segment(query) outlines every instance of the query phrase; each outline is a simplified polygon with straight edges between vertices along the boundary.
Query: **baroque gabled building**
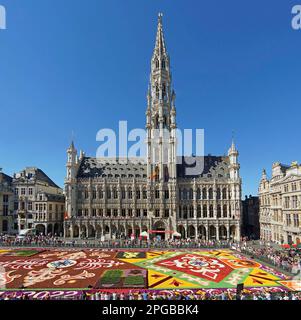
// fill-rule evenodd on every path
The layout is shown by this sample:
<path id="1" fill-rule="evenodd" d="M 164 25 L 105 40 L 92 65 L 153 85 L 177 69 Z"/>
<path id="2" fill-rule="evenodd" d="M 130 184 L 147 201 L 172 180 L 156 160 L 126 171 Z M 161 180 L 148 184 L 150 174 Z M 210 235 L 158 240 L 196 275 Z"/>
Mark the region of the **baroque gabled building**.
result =
<path id="1" fill-rule="evenodd" d="M 208 239 L 240 239 L 241 197 L 241 179 L 239 173 L 238 152 L 233 141 L 227 156 L 191 157 L 188 162 L 186 158 L 177 156 L 176 113 L 175 101 L 176 97 L 172 84 L 170 61 L 165 42 L 162 24 L 162 15 L 159 15 L 155 47 L 151 61 L 150 83 L 147 95 L 146 122 L 146 159 L 99 158 L 87 157 L 82 151 L 78 157 L 73 141 L 67 151 L 67 173 L 65 181 L 66 211 L 67 215 L 64 224 L 65 237 L 92 237 L 109 239 L 133 236 L 137 237 L 145 230 L 151 235 L 159 235 L 163 238 L 169 238 L 176 233 L 184 237 Z M 203 170 L 187 175 L 187 171 L 192 161 L 202 163 Z M 152 143 L 155 139 L 159 143 Z"/>
<path id="2" fill-rule="evenodd" d="M 296 162 L 294 162 L 290 165 L 285 165 L 277 162 L 272 165 L 272 175 L 270 179 L 268 178 L 265 169 L 263 171 L 259 187 L 259 194 L 260 206 L 259 210 L 260 228 L 260 237 L 262 240 L 275 242 L 279 244 L 284 243 L 299 243 L 301 240 L 301 166 Z"/>
<path id="3" fill-rule="evenodd" d="M 34 167 L 28 167 L 20 172 L 14 174 L 12 181 L 15 196 L 14 197 L 14 212 L 17 217 L 18 230 L 31 229 L 35 229 L 38 234 L 63 234 L 63 224 L 65 209 L 65 200 L 62 189 L 53 182 L 41 169 Z"/>
<path id="4" fill-rule="evenodd" d="M 17 232 L 16 226 L 14 222 L 14 217 L 13 213 L 14 205 L 14 195 L 12 183 L 12 177 L 5 174 L 0 170 L 0 234 L 13 234 Z"/>

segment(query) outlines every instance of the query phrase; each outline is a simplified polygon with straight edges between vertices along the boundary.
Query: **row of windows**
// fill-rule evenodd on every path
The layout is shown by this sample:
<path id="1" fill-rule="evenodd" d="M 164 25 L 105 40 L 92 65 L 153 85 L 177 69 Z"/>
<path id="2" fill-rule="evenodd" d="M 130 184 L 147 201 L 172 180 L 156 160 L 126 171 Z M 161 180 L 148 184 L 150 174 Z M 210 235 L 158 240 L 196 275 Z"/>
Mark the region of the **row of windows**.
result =
<path id="1" fill-rule="evenodd" d="M 293 214 L 293 227 L 297 227 L 298 229 L 299 225 L 299 215 L 297 214 Z M 292 226 L 291 214 L 287 214 L 286 217 L 286 225 L 288 226 Z"/>
<path id="2" fill-rule="evenodd" d="M 199 187 L 196 192 L 196 198 L 199 199 L 213 199 L 214 197 L 214 195 L 213 188 L 209 188 L 209 190 L 208 190 L 205 188 L 202 189 L 202 191 Z M 179 195 L 180 199 L 184 199 L 184 200 L 188 199 L 192 200 L 193 198 L 193 190 L 192 188 L 190 189 L 183 189 L 179 190 Z M 217 188 L 216 193 L 216 199 L 227 199 L 227 190 L 228 189 L 224 188 L 222 190 L 219 188 Z M 229 196 L 230 199 L 230 194 L 228 194 Z"/>
<path id="3" fill-rule="evenodd" d="M 132 189 L 131 188 L 126 191 L 125 189 L 121 189 L 120 193 L 121 199 L 133 199 L 134 193 Z M 109 187 L 106 191 L 106 197 L 108 199 L 117 199 L 119 198 L 119 194 L 117 189 L 112 189 L 112 191 Z M 92 193 L 92 199 L 103 199 L 105 196 L 105 194 L 103 190 L 93 190 Z M 135 195 L 136 199 L 146 199 L 148 198 L 147 194 L 147 190 L 143 189 L 141 193 L 140 189 L 135 191 Z M 78 193 L 78 198 L 81 199 L 84 197 L 84 199 L 89 199 L 89 192 L 90 191 L 86 190 L 84 192 L 80 191 Z M 165 199 L 169 199 L 169 190 L 164 190 L 164 197 Z M 160 190 L 155 190 L 155 198 L 158 199 L 160 198 Z"/>
<path id="4" fill-rule="evenodd" d="M 297 185 L 297 182 L 292 182 L 294 183 L 284 185 L 284 192 L 286 192 L 293 191 L 291 192 L 297 191 L 298 186 L 299 184 L 299 190 L 301 190 L 301 183 L 300 181 Z"/>
<path id="5" fill-rule="evenodd" d="M 26 206 L 25 202 L 21 201 L 20 203 L 16 202 L 14 204 L 14 210 L 26 210 Z M 47 207 L 48 206 L 44 203 L 45 204 L 36 204 L 35 206 L 35 210 L 38 211 L 46 211 Z M 52 204 L 49 204 L 49 211 L 51 211 L 54 209 L 57 213 L 59 209 L 59 205 L 57 203 L 54 207 Z M 27 210 L 32 211 L 33 209 L 33 203 L 29 201 L 27 204 Z M 64 205 L 61 205 L 60 208 L 62 212 L 64 209 Z"/>
<path id="6" fill-rule="evenodd" d="M 22 187 L 20 188 L 16 188 L 14 189 L 15 195 L 33 195 L 33 188 L 29 187 L 29 188 Z"/>
<path id="7" fill-rule="evenodd" d="M 201 217 L 205 218 L 209 217 L 210 218 L 214 218 L 214 209 L 213 205 L 209 205 L 209 212 L 207 205 L 203 205 L 205 206 L 197 206 L 197 218 L 201 218 Z M 179 208 L 179 218 L 183 218 L 185 219 L 190 218 L 194 218 L 194 210 L 193 206 L 184 206 Z M 217 207 L 217 218 L 221 218 L 222 217 L 226 218 L 228 215 L 228 208 L 225 204 L 223 207 L 223 211 L 221 206 L 219 204 Z"/>
<path id="8" fill-rule="evenodd" d="M 97 209 L 93 208 L 91 212 L 92 217 L 97 217 L 95 216 L 102 217 L 118 217 L 118 209 L 105 209 L 107 210 L 101 209 L 103 208 Z M 147 209 L 135 209 L 137 210 L 129 209 L 121 209 L 120 216 L 123 217 L 129 216 L 130 217 L 147 217 Z M 89 209 L 79 209 L 78 211 L 78 215 L 79 217 L 84 216 L 89 216 Z"/>

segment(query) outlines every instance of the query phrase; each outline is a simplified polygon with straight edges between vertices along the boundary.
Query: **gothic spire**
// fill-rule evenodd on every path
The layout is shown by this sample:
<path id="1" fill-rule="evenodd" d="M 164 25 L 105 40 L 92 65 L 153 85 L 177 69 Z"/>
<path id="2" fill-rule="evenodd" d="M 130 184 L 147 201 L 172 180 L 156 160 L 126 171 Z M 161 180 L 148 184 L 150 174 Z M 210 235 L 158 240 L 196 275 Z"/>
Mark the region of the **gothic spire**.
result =
<path id="1" fill-rule="evenodd" d="M 163 14 L 159 12 L 158 17 L 158 22 L 156 40 L 154 52 L 154 56 L 160 56 L 166 54 L 166 49 L 164 37 L 162 22 L 162 18 Z"/>

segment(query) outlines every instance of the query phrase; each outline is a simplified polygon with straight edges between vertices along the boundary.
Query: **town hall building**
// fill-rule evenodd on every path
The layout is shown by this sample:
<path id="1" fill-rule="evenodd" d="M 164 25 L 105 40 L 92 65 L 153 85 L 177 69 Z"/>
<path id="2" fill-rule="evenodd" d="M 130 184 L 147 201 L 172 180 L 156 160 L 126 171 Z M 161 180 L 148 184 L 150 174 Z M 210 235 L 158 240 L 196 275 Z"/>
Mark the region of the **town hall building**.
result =
<path id="1" fill-rule="evenodd" d="M 191 159 L 203 161 L 203 170 L 193 175 L 186 175 L 187 162 L 177 155 L 176 116 L 175 93 L 173 89 L 169 56 L 167 52 L 162 25 L 162 15 L 159 14 L 155 47 L 151 61 L 151 70 L 146 112 L 146 143 L 147 155 L 145 159 L 103 158 L 87 157 L 83 151 L 78 154 L 73 141 L 67 151 L 67 175 L 65 181 L 66 213 L 64 224 L 64 236 L 72 238 L 84 237 L 102 239 L 117 239 L 131 237 L 139 237 L 142 233 L 151 236 L 159 236 L 165 240 L 175 236 L 185 238 L 211 240 L 238 240 L 240 236 L 241 212 L 241 179 L 239 173 L 238 152 L 233 141 L 227 156 L 211 156 L 197 157 L 192 155 Z M 159 143 L 154 147 L 155 132 L 159 132 Z M 170 134 L 164 139 L 166 130 Z"/>

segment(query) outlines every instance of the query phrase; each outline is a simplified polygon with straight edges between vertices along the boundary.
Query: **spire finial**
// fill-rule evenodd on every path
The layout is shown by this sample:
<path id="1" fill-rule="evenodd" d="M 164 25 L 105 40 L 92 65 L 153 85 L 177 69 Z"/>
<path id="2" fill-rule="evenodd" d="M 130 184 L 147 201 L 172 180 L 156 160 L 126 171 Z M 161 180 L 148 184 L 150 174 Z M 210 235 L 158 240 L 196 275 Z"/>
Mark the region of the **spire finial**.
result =
<path id="1" fill-rule="evenodd" d="M 156 40 L 155 51 L 159 55 L 160 55 L 166 52 L 165 42 L 164 39 L 162 21 L 163 13 L 159 12 L 161 13 L 158 13 L 158 23 Z"/>

